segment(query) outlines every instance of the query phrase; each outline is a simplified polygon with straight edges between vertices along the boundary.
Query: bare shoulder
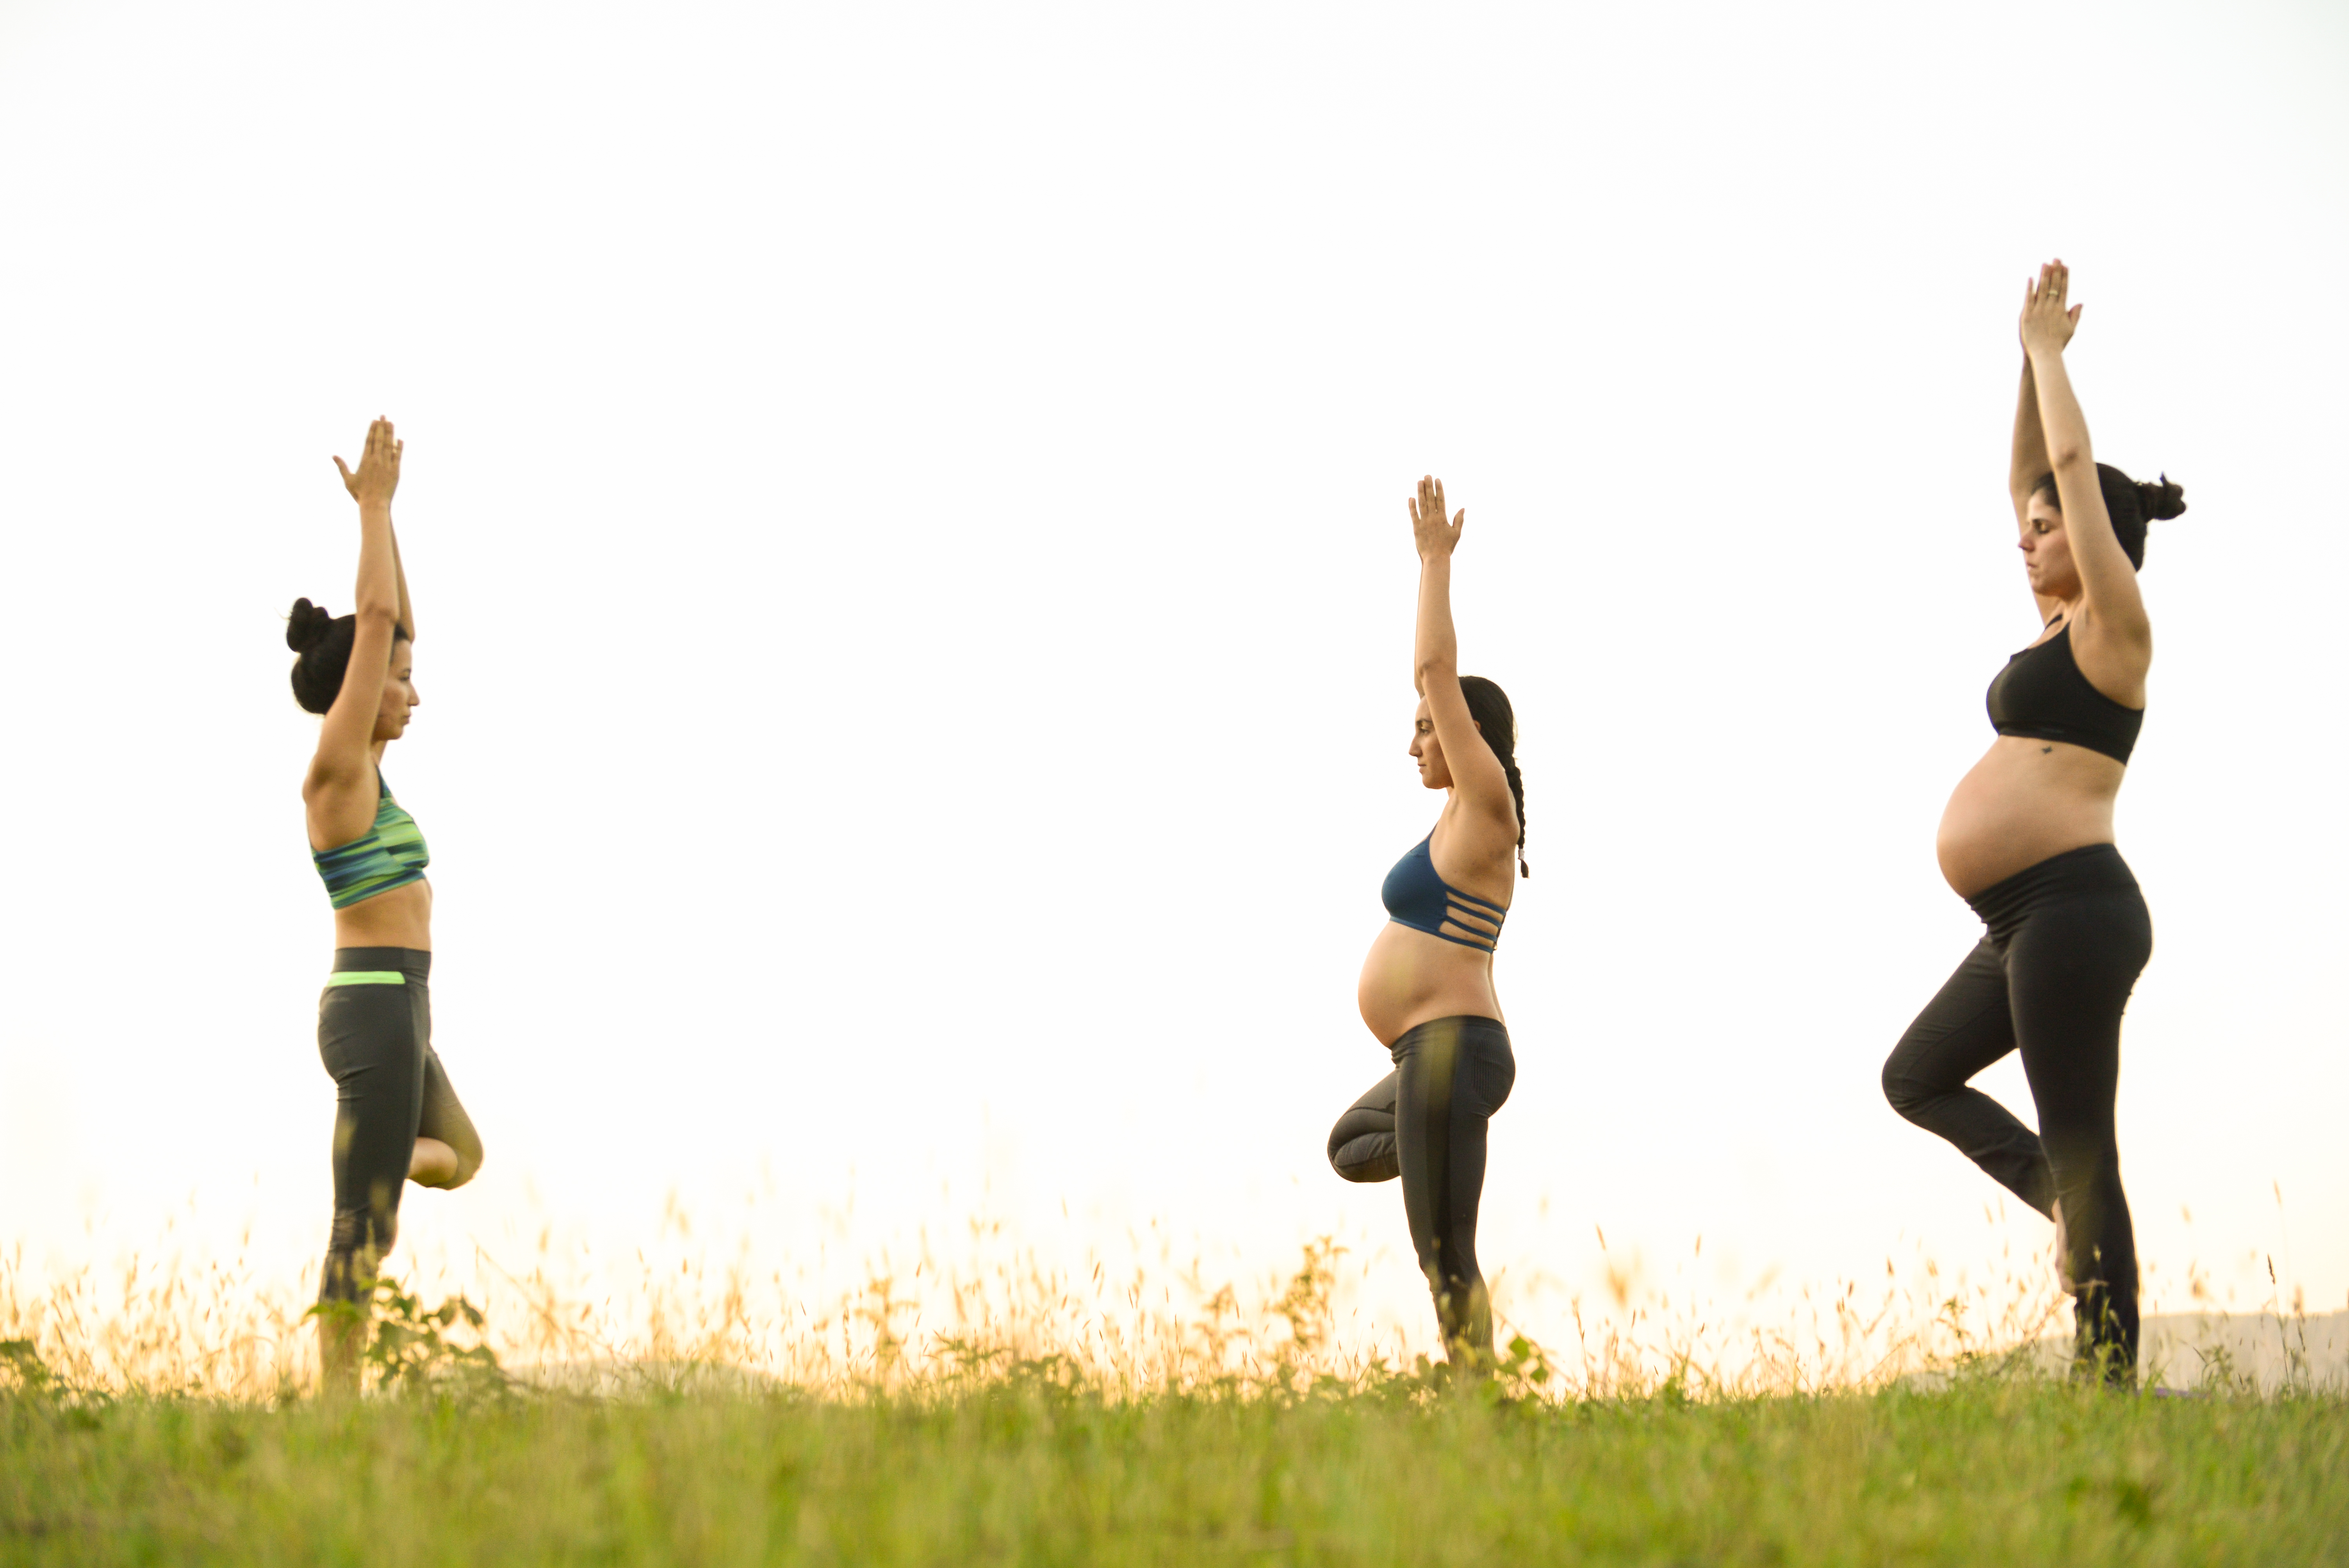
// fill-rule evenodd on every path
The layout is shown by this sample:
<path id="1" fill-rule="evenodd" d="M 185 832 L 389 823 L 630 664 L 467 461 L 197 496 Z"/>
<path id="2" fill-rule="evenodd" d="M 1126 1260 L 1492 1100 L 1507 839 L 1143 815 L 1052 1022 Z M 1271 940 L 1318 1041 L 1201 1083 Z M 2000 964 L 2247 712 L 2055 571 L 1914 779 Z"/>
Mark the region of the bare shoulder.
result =
<path id="1" fill-rule="evenodd" d="M 2145 686 L 2153 654 L 2149 627 L 2116 628 L 2110 618 L 2097 615 L 2092 606 L 2084 606 L 2070 622 L 2073 657 L 2083 676 L 2101 694 L 2129 707 L 2142 707 L 2145 703 Z"/>
<path id="2" fill-rule="evenodd" d="M 1500 903 L 1506 905 L 1515 884 L 1516 830 L 1513 810 L 1497 814 L 1457 798 L 1444 810 L 1431 839 L 1431 859 L 1441 858 L 1437 873 L 1447 881 L 1472 890 L 1500 889 Z"/>

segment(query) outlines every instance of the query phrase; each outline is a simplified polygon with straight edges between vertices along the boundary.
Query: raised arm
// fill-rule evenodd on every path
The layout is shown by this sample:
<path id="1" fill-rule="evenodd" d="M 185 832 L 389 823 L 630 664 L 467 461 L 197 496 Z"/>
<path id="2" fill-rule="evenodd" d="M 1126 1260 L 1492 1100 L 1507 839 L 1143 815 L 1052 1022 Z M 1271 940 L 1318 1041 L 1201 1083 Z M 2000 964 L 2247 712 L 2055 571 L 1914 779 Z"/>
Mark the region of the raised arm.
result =
<path id="1" fill-rule="evenodd" d="M 393 570 L 397 584 L 397 631 L 412 643 L 417 635 L 416 622 L 395 526 L 392 532 L 391 550 Z M 336 458 L 335 461 L 353 499 L 366 504 L 360 494 L 357 477 Z M 397 478 L 396 470 L 391 483 L 396 487 Z M 363 455 L 362 470 L 367 466 Z"/>
<path id="2" fill-rule="evenodd" d="M 2030 498 L 2041 480 L 2051 471 L 2032 363 L 2026 353 L 2023 364 L 2013 438 L 2010 473 L 2010 491 L 2018 519 L 2024 517 Z"/>
<path id="3" fill-rule="evenodd" d="M 391 502 L 398 482 L 402 447 L 387 418 L 372 423 L 357 471 L 334 459 L 360 511 L 360 550 L 356 585 L 354 643 L 341 688 L 324 720 L 310 774 L 310 791 L 364 782 L 372 798 L 374 734 L 405 596 L 391 521 Z"/>
<path id="4" fill-rule="evenodd" d="M 2012 446 L 2009 489 L 2019 528 L 2027 525 L 2030 499 L 2040 480 L 2051 471 L 2031 360 L 2027 354 L 2023 356 Z M 2044 625 L 2054 614 L 2059 602 L 2048 596 L 2033 593 L 2041 623 Z"/>
<path id="5" fill-rule="evenodd" d="M 1448 522 L 1441 481 L 1423 476 L 1415 500 L 1408 503 L 1422 568 L 1414 642 L 1414 685 L 1428 703 L 1430 717 L 1456 790 L 1478 813 L 1506 825 L 1513 819 L 1514 802 L 1506 773 L 1493 748 L 1485 742 L 1469 710 L 1459 680 L 1456 636 L 1450 604 L 1451 558 L 1464 525 L 1464 510 Z"/>
<path id="6" fill-rule="evenodd" d="M 413 644 L 417 634 L 416 623 L 395 526 L 392 531 L 392 552 L 397 588 L 397 622 L 398 632 Z"/>
<path id="7" fill-rule="evenodd" d="M 2059 260 L 2047 264 L 2027 288 L 2020 331 L 2035 382 L 2044 447 L 2072 557 L 2080 579 L 2089 617 L 2098 624 L 2097 634 L 2116 637 L 2127 647 L 2150 646 L 2150 629 L 2135 571 L 2114 530 L 2102 493 L 2085 418 L 2068 378 L 2063 352 L 2076 327 L 2081 307 L 2065 307 L 2069 272 Z"/>

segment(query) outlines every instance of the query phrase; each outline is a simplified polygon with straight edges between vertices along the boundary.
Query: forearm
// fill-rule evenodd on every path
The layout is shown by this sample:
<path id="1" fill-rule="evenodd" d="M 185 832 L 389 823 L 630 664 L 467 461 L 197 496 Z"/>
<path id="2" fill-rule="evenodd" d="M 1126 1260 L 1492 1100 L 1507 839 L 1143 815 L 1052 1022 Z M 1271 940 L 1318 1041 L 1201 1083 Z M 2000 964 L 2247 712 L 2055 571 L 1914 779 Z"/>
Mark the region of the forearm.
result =
<path id="1" fill-rule="evenodd" d="M 398 624 L 412 642 L 416 634 L 416 624 L 395 527 L 391 532 L 391 545 L 394 572 L 397 583 Z"/>
<path id="2" fill-rule="evenodd" d="M 1431 674 L 1454 674 L 1457 666 L 1457 645 L 1450 603 L 1450 556 L 1448 552 L 1423 557 L 1415 632 L 1413 669 L 1415 685 L 1422 686 Z"/>
<path id="3" fill-rule="evenodd" d="M 355 589 L 355 613 L 362 618 L 383 617 L 397 619 L 403 607 L 403 594 L 388 503 L 362 503 L 360 555 Z"/>
<path id="4" fill-rule="evenodd" d="M 2093 459 L 2087 428 L 2060 350 L 2044 349 L 2034 353 L 2030 369 L 2035 380 L 2045 472 L 2092 467 Z"/>
<path id="5" fill-rule="evenodd" d="M 2022 498 L 2051 471 L 2033 366 L 2027 354 L 2022 370 L 2012 445 L 2010 492 Z"/>

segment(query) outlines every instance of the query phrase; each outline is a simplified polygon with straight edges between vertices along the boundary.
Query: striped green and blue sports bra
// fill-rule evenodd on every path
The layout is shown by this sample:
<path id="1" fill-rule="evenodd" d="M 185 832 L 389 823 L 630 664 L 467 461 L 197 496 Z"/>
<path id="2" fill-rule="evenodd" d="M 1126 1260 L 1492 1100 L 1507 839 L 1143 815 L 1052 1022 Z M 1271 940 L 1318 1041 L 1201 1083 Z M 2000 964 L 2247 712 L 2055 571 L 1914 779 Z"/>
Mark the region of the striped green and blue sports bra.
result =
<path id="1" fill-rule="evenodd" d="M 359 838 L 325 851 L 313 851 L 313 861 L 328 892 L 333 907 L 339 910 L 423 879 L 429 861 L 429 851 L 417 822 L 395 801 L 378 770 L 379 805 L 371 829 Z"/>

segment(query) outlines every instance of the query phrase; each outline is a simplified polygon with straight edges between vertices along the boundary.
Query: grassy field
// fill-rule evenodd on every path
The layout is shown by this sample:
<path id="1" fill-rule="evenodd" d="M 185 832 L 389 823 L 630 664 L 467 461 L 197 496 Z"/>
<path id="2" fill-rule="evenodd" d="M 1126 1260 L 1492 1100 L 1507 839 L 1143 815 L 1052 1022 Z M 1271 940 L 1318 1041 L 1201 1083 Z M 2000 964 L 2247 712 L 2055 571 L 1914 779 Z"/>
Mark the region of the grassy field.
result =
<path id="1" fill-rule="evenodd" d="M 783 1391 L 645 1389 L 624 1397 L 426 1388 L 342 1405 L 75 1395 L 22 1381 L 0 1399 L 0 1562 L 67 1563 L 2337 1563 L 2349 1560 L 2349 1404 L 2332 1397 L 2158 1398 L 2103 1394 L 2024 1376 L 1961 1378 L 1940 1389 L 1692 1400 L 1669 1388 L 1638 1398 L 1504 1401 L 1434 1394 L 1415 1384 L 1107 1398 L 1048 1362 L 916 1393 L 817 1398 Z"/>
<path id="2" fill-rule="evenodd" d="M 1407 1357 L 1344 1339 L 1337 1246 L 1323 1239 L 1249 1297 L 1200 1282 L 1184 1305 L 1156 1281 L 1023 1265 L 925 1278 L 930 1317 L 887 1275 L 819 1312 L 762 1307 L 732 1277 L 648 1264 L 642 1308 L 625 1320 L 522 1280 L 481 1311 L 387 1283 L 378 1296 L 365 1398 L 321 1400 L 300 1296 L 265 1270 L 151 1262 L 42 1281 L 0 1257 L 0 1563 L 2349 1563 L 2349 1408 L 2328 1318 L 2229 1318 L 2155 1357 L 2199 1385 L 2194 1398 L 2100 1393 L 2056 1378 L 2063 1324 L 2039 1269 L 1967 1285 L 1930 1275 L 1857 1308 L 1854 1284 L 1749 1350 L 1651 1320 L 1646 1340 L 1594 1321 L 1557 1357 L 1516 1336 L 1493 1385 L 1446 1392 Z"/>

